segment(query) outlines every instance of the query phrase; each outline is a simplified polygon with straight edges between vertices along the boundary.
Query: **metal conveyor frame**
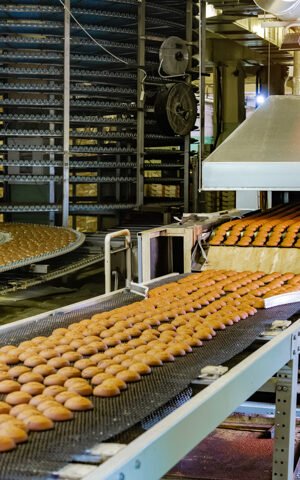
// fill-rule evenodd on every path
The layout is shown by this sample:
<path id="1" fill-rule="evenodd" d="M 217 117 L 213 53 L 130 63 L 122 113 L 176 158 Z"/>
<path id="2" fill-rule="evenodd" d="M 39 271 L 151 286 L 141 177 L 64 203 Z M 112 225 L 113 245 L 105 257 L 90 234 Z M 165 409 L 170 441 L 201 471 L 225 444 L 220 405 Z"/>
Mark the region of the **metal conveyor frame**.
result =
<path id="1" fill-rule="evenodd" d="M 89 473 L 82 476 L 84 480 L 158 480 L 163 475 L 211 432 L 230 414 L 274 375 L 277 374 L 276 381 L 275 435 L 273 459 L 273 480 L 283 479 L 292 480 L 293 475 L 296 404 L 298 362 L 300 348 L 300 319 L 291 326 L 261 347 L 213 383 L 192 398 L 145 433 L 133 441 L 108 460 L 99 466 L 88 466 Z M 65 313 L 85 307 L 91 306 L 119 294 L 125 290 L 121 290 L 108 294 L 102 295 L 55 310 L 19 321 L 18 325 L 34 322 L 58 313 Z M 15 324 L 0 326 L 0 331 L 15 328 Z M 76 464 L 77 474 L 80 470 L 80 464 Z M 83 471 L 87 471 L 87 465 L 83 466 Z"/>
<path id="2" fill-rule="evenodd" d="M 292 326 L 264 345 L 215 382 L 206 388 L 186 403 L 139 437 L 85 477 L 83 480 L 157 480 L 211 432 L 246 399 L 271 377 L 277 373 L 276 398 L 275 432 L 272 480 L 279 479 L 292 480 L 293 476 L 297 377 L 298 369 L 298 359 L 300 347 L 300 319 Z"/>

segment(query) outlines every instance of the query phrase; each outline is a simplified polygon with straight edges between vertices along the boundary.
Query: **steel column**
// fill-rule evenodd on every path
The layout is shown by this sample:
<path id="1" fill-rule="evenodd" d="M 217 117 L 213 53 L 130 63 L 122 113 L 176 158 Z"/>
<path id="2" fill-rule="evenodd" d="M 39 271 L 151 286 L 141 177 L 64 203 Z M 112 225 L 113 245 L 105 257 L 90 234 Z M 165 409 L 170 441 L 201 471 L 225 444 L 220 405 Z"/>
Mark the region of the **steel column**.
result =
<path id="1" fill-rule="evenodd" d="M 138 44 L 137 61 L 138 65 L 137 74 L 137 173 L 136 196 L 136 202 L 139 207 L 144 204 L 144 145 L 145 123 L 145 114 L 144 110 L 145 98 L 145 81 L 146 77 L 145 68 L 145 29 L 146 7 L 146 0 L 138 0 Z"/>
<path id="2" fill-rule="evenodd" d="M 198 24 L 199 32 L 198 38 L 199 60 L 199 139 L 198 162 L 198 168 L 199 176 L 198 180 L 199 184 L 199 190 L 201 193 L 202 187 L 202 154 L 204 145 L 205 113 L 205 76 L 202 74 L 205 73 L 205 63 L 206 41 L 206 2 L 202 0 L 199 6 L 199 26 Z M 197 200 L 196 193 L 194 193 L 193 201 L 193 205 L 197 208 Z M 197 212 L 197 209 L 193 210 Z"/>
<path id="3" fill-rule="evenodd" d="M 283 478 L 289 480 L 293 480 L 294 462 L 295 428 L 296 414 L 297 381 L 298 371 L 298 363 L 297 346 L 293 355 L 294 358 L 283 367 L 277 374 L 276 399 L 275 422 L 275 438 L 273 456 L 273 460 L 272 479 L 275 480 L 279 478 Z M 295 338 L 299 338 L 297 334 Z"/>
<path id="4" fill-rule="evenodd" d="M 55 204 L 55 182 L 56 181 L 52 180 L 49 183 L 49 203 L 51 204 Z M 49 212 L 49 221 L 50 225 L 54 225 L 55 223 L 55 212 Z M 49 170 L 49 175 L 55 176 L 55 167 L 50 165 Z M 54 135 L 55 131 L 55 125 L 52 121 L 49 125 L 49 129 Z M 52 164 L 55 160 L 55 155 L 53 152 L 49 154 L 49 159 Z M 55 146 L 55 139 L 54 137 L 50 137 L 49 141 L 49 145 L 51 146 Z M 56 114 L 54 109 L 50 109 L 49 113 L 52 117 Z M 52 100 L 56 97 L 54 95 L 50 95 L 50 99 Z M 54 83 L 52 80 L 50 83 L 52 87 Z"/>
<path id="5" fill-rule="evenodd" d="M 186 137 L 185 135 L 184 146 L 184 212 L 187 213 L 190 211 L 189 204 L 189 195 L 190 173 L 190 138 L 188 134 Z"/>
<path id="6" fill-rule="evenodd" d="M 292 91 L 293 95 L 300 95 L 300 51 L 294 51 L 293 73 L 292 84 Z"/>
<path id="7" fill-rule="evenodd" d="M 63 186 L 62 209 L 62 226 L 68 226 L 69 208 L 69 165 L 70 147 L 69 143 L 70 127 L 70 12 L 69 14 L 70 6 L 70 0 L 65 0 L 64 19 L 64 113 L 63 136 Z"/>
<path id="8" fill-rule="evenodd" d="M 190 212 L 189 204 L 190 194 L 189 196 L 190 174 L 190 134 L 185 136 L 184 143 L 184 212 Z M 193 29 L 193 0 L 186 0 L 186 41 L 188 46 L 189 54 L 189 60 L 188 71 L 192 70 L 191 69 L 192 63 L 192 51 Z M 188 82 L 191 83 L 191 76 L 189 76 Z"/>

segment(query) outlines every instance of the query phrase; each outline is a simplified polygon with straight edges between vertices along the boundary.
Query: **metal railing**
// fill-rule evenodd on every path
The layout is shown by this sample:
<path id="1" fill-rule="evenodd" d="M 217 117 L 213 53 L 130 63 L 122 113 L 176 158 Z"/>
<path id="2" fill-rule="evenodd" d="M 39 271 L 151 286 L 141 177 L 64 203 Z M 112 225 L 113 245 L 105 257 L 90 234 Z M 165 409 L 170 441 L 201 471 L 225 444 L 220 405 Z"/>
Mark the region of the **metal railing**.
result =
<path id="1" fill-rule="evenodd" d="M 111 267 L 111 256 L 122 251 L 126 251 L 126 287 L 130 286 L 132 276 L 131 247 L 131 235 L 129 229 L 125 229 L 110 233 L 105 236 L 105 258 L 104 262 L 105 266 L 105 293 L 111 292 L 111 278 L 112 274 Z M 124 248 L 117 249 L 115 250 L 111 250 L 111 240 L 119 237 L 125 237 L 125 243 Z"/>

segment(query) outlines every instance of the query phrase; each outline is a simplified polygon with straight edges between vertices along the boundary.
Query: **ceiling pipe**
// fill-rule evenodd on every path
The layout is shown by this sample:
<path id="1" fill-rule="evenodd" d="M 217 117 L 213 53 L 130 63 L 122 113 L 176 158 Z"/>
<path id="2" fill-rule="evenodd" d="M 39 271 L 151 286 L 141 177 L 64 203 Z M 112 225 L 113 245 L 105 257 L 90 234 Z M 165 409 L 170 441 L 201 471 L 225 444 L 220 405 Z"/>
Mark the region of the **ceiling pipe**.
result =
<path id="1" fill-rule="evenodd" d="M 292 91 L 293 95 L 300 95 L 300 51 L 294 51 L 294 65 L 293 70 L 292 87 Z"/>
<path id="2" fill-rule="evenodd" d="M 300 0 L 254 0 L 254 3 L 260 8 L 266 12 L 270 13 L 280 19 L 286 21 L 292 21 L 300 19 Z"/>

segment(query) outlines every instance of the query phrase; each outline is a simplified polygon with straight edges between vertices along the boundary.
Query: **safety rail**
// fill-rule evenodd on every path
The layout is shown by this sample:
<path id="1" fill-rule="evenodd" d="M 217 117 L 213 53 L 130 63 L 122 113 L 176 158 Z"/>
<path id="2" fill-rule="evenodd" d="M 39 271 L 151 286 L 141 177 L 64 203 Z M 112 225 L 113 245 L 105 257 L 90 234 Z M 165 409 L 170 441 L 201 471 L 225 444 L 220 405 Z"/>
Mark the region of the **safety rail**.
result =
<path id="1" fill-rule="evenodd" d="M 105 267 L 105 292 L 106 294 L 111 292 L 111 256 L 122 251 L 126 251 L 126 287 L 130 286 L 132 276 L 131 274 L 132 270 L 131 253 L 131 235 L 129 229 L 125 229 L 110 233 L 105 236 L 105 257 L 104 261 Z M 124 248 L 119 249 L 115 250 L 111 250 L 111 240 L 120 237 L 125 237 L 125 244 Z"/>

